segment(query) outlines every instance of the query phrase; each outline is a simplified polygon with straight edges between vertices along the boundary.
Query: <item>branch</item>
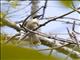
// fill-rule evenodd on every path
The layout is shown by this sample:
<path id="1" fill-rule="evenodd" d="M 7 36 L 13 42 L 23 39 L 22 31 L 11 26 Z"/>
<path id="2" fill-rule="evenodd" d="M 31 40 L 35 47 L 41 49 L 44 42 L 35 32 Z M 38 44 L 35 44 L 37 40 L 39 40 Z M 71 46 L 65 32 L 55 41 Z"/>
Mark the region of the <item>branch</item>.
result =
<path id="1" fill-rule="evenodd" d="M 24 9 L 29 6 L 32 2 L 29 3 L 29 4 L 24 7 L 14 11 L 8 13 L 8 15 L 14 13 L 18 12 Z"/>
<path id="2" fill-rule="evenodd" d="M 38 9 L 38 10 L 31 14 L 27 17 L 25 19 L 23 22 L 22 26 L 25 25 L 26 21 L 29 17 L 33 15 L 37 12 L 42 8 L 43 8 L 43 6 Z"/>
<path id="3" fill-rule="evenodd" d="M 42 24 L 37 28 L 33 30 L 36 30 L 40 28 L 40 27 L 44 26 L 49 23 L 49 22 L 54 21 L 59 18 L 61 18 L 70 14 L 76 11 L 74 10 L 72 11 L 71 11 L 58 17 L 52 18 L 54 19 L 49 20 L 43 24 Z M 80 7 L 78 8 L 76 9 L 80 9 Z"/>
<path id="4" fill-rule="evenodd" d="M 74 23 L 67 21 L 63 21 L 57 20 L 55 21 L 63 22 L 67 24 L 73 24 Z M 76 23 L 74 24 L 79 26 L 80 26 L 80 24 L 78 23 Z"/>
<path id="5" fill-rule="evenodd" d="M 45 5 L 44 3 L 43 12 L 41 20 L 42 19 L 43 19 L 45 12 L 45 8 L 46 10 L 48 0 L 45 0 Z"/>
<path id="6" fill-rule="evenodd" d="M 76 11 L 76 12 L 80 14 L 80 11 L 77 10 L 73 2 L 72 3 L 73 8 L 72 9 Z"/>
<path id="7" fill-rule="evenodd" d="M 31 33 L 39 34 L 39 38 L 42 44 L 48 46 L 48 47 L 52 47 L 55 40 L 56 39 L 51 39 L 47 37 L 45 37 L 41 35 L 40 34 L 33 31 L 29 31 L 27 28 L 27 30 Z M 61 48 L 56 48 L 56 50 L 65 54 L 67 54 L 73 50 L 67 47 L 63 47 Z M 79 58 L 80 57 L 80 55 L 79 57 L 80 53 L 75 51 L 71 54 L 71 58 L 72 56 L 74 59 L 73 55 L 76 57 L 74 58 Z M 56 46 L 63 46 L 58 42 L 60 41 L 56 41 L 55 45 L 56 43 Z M 23 31 L 25 31 L 24 29 Z"/>
<path id="8" fill-rule="evenodd" d="M 48 47 L 52 47 L 53 45 L 53 41 L 55 40 L 44 37 L 40 36 L 39 38 L 42 44 L 48 46 Z M 72 49 L 64 46 L 65 47 L 57 48 L 53 48 L 56 50 L 67 55 L 68 54 L 70 54 L 68 53 L 72 51 Z M 76 51 L 73 51 L 73 53 L 71 53 L 70 57 L 75 58 L 80 58 L 80 53 Z M 62 46 L 57 40 L 55 44 L 55 45 L 59 47 L 60 46 Z"/>

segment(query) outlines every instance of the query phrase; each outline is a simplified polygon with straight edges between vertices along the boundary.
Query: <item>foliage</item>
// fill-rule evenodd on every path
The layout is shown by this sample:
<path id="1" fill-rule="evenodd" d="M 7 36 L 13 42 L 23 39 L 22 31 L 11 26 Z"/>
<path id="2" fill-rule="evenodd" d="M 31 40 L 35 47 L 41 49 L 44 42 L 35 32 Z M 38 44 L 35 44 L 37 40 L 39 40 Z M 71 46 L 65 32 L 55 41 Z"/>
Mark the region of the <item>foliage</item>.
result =
<path id="1" fill-rule="evenodd" d="M 28 60 L 26 59 L 31 60 L 59 60 L 57 58 L 49 56 L 44 55 L 35 50 L 27 48 L 22 48 L 11 45 L 2 45 L 1 48 L 1 60 Z"/>
<path id="2" fill-rule="evenodd" d="M 13 8 L 16 8 L 18 4 L 18 0 L 13 0 L 15 1 L 11 0 L 7 0 Z"/>
<path id="3" fill-rule="evenodd" d="M 68 8 L 71 8 L 72 6 L 72 4 L 73 0 L 60 0 L 60 3 L 64 6 Z"/>
<path id="4" fill-rule="evenodd" d="M 3 44 L 1 41 L 0 43 L 1 43 L 0 47 L 1 45 L 1 60 L 28 60 L 26 59 L 31 60 L 59 60 L 57 58 L 53 56 L 54 57 L 50 56 L 44 55 L 37 51 L 29 48 L 24 48 L 18 47 L 12 44 Z M 2 34 L 1 32 L 0 36 L 0 40 L 2 41 L 6 40 L 7 36 L 9 38 L 6 34 Z"/>

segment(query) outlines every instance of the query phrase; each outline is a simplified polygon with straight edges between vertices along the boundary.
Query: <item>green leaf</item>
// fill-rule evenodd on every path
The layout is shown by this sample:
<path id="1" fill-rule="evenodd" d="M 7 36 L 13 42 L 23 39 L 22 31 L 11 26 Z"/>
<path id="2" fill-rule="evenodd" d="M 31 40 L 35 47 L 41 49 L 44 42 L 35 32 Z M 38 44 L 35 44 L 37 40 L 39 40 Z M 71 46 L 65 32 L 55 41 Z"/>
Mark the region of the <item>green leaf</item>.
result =
<path id="1" fill-rule="evenodd" d="M 37 51 L 29 48 L 22 48 L 11 45 L 1 45 L 1 60 L 60 60 L 56 58 L 51 56 L 44 55 Z"/>
<path id="2" fill-rule="evenodd" d="M 60 0 L 60 3 L 66 7 L 68 8 L 72 8 L 72 2 L 74 1 L 70 0 Z"/>

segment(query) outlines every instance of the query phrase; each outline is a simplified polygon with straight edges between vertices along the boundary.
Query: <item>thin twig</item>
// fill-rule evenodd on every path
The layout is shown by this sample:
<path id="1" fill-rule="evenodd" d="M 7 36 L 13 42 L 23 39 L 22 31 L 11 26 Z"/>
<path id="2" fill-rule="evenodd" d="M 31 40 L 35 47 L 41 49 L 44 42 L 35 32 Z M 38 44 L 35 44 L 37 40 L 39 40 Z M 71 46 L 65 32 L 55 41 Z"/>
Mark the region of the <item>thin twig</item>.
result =
<path id="1" fill-rule="evenodd" d="M 43 19 L 45 13 L 46 7 L 47 9 L 47 4 L 48 0 L 45 0 L 45 5 L 44 3 L 43 12 L 41 20 L 42 19 Z"/>
<path id="2" fill-rule="evenodd" d="M 22 26 L 25 25 L 26 21 L 29 17 L 33 15 L 37 12 L 42 8 L 43 8 L 43 6 L 41 7 L 33 13 L 29 15 L 29 16 L 24 19 Z"/>
<path id="3" fill-rule="evenodd" d="M 55 20 L 59 22 L 63 22 L 67 24 L 73 24 L 72 22 L 67 21 Z M 75 23 L 76 26 L 77 25 L 80 26 L 80 24 L 79 23 Z"/>
<path id="4" fill-rule="evenodd" d="M 5 44 L 9 43 L 12 39 L 18 36 L 20 36 L 20 33 L 19 33 L 17 34 L 16 34 L 10 38 L 10 39 L 5 42 Z"/>
<path id="5" fill-rule="evenodd" d="M 14 13 L 18 12 L 29 6 L 32 2 L 29 3 L 29 4 L 24 7 L 19 9 L 15 11 L 9 12 L 8 15 Z"/>
<path id="6" fill-rule="evenodd" d="M 71 11 L 58 17 L 52 18 L 54 19 L 49 20 L 43 24 L 42 24 L 38 27 L 35 29 L 33 30 L 36 30 L 43 26 L 44 26 L 48 23 L 52 21 L 54 21 L 59 18 L 61 18 L 70 14 L 76 11 L 74 10 L 72 11 Z M 80 9 L 80 7 L 78 8 L 76 9 Z"/>
<path id="7" fill-rule="evenodd" d="M 68 54 L 64 60 L 67 60 L 68 58 L 73 52 L 76 47 L 76 44 L 72 49 L 72 51 Z"/>
<path id="8" fill-rule="evenodd" d="M 80 14 L 80 11 L 77 10 L 73 2 L 72 1 L 72 6 L 73 8 L 72 9 L 76 11 L 76 12 Z"/>

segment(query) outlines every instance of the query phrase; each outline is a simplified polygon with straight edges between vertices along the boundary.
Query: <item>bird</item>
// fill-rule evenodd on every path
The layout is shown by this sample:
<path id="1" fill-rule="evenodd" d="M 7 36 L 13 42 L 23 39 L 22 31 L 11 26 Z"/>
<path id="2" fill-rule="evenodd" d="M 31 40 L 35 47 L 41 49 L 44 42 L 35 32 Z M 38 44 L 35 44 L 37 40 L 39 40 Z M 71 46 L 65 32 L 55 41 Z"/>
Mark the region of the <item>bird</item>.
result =
<path id="1" fill-rule="evenodd" d="M 39 19 L 39 15 L 36 19 L 36 17 L 31 18 L 33 19 L 28 20 L 26 24 L 26 28 L 27 28 L 33 31 L 35 29 L 39 26 L 39 21 L 38 17 Z M 38 37 L 40 35 L 38 35 L 34 33 L 30 33 L 28 36 L 28 40 L 31 44 L 32 45 L 40 45 L 41 43 Z M 38 31 L 37 29 L 36 31 Z"/>
<path id="2" fill-rule="evenodd" d="M 32 19 L 28 21 L 27 20 L 26 26 L 28 29 L 33 30 L 39 26 L 39 22 L 38 22 L 37 18 L 33 19 Z"/>

